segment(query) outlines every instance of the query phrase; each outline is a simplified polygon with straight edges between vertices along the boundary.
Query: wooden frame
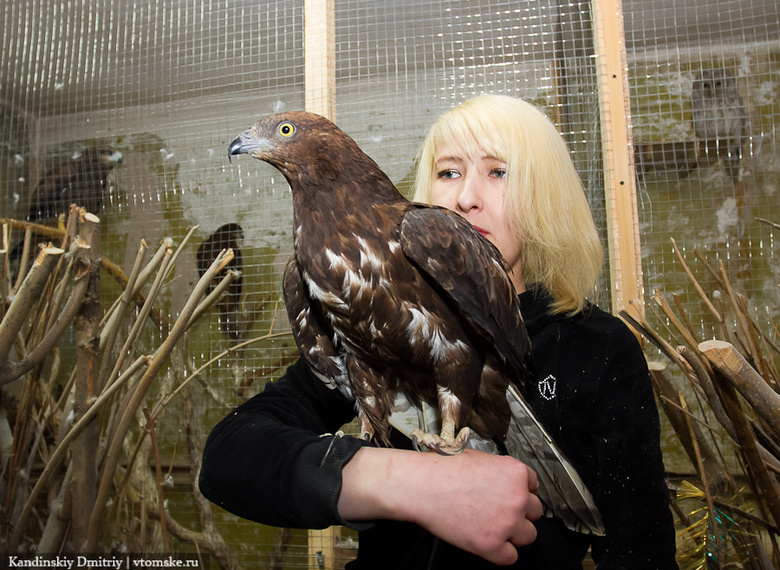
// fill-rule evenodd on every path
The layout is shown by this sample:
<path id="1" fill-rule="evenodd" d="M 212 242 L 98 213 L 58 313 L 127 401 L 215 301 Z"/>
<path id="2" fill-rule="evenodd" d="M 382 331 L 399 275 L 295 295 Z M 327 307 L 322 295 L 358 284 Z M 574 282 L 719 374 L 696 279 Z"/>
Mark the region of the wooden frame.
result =
<path id="1" fill-rule="evenodd" d="M 643 297 L 644 293 L 640 249 L 635 170 L 633 152 L 624 31 L 621 0 L 592 0 L 595 49 L 598 63 L 599 95 L 601 114 L 601 130 L 605 185 L 612 308 L 614 315 L 623 310 L 628 310 L 641 317 L 644 313 Z"/>
<path id="2" fill-rule="evenodd" d="M 621 0 L 593 0 L 592 5 L 595 50 L 599 67 L 599 96 L 601 112 L 601 129 L 607 215 L 608 243 L 613 314 L 626 309 L 639 316 L 644 316 L 642 269 L 639 242 L 636 184 L 631 129 L 625 42 Z M 304 0 L 304 69 L 305 109 L 335 121 L 335 17 L 334 0 Z M 308 532 L 311 567 L 332 570 L 336 565 L 336 545 L 341 537 L 340 526 Z"/>
<path id="3" fill-rule="evenodd" d="M 304 0 L 304 74 L 305 110 L 322 115 L 335 122 L 335 17 L 334 0 Z"/>
<path id="4" fill-rule="evenodd" d="M 334 0 L 304 0 L 304 75 L 305 109 L 335 121 L 335 15 Z M 309 559 L 310 567 L 314 568 L 332 570 L 336 567 L 336 558 L 335 547 L 341 536 L 341 527 L 330 527 L 324 530 L 308 530 Z"/>

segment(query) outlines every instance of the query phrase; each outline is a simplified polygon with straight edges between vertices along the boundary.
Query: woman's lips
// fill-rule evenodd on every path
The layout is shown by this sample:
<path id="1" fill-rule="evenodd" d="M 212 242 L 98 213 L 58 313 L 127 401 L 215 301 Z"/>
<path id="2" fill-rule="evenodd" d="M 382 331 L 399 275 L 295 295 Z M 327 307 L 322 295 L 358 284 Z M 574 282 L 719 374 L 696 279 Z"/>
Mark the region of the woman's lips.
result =
<path id="1" fill-rule="evenodd" d="M 487 237 L 488 233 L 487 231 L 480 227 L 475 225 L 474 227 L 479 233 L 483 235 L 483 237 Z"/>

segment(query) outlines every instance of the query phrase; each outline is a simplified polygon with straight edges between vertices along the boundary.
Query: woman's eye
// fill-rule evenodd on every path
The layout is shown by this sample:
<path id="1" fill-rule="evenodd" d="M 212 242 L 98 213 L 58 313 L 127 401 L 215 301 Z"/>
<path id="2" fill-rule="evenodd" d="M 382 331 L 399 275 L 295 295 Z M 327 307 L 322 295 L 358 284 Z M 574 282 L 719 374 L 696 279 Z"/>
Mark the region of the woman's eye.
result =
<path id="1" fill-rule="evenodd" d="M 496 168 L 491 170 L 490 175 L 496 178 L 502 178 L 502 179 L 506 177 L 506 169 L 500 168 Z"/>
<path id="2" fill-rule="evenodd" d="M 459 174 L 456 170 L 452 169 L 445 169 L 437 173 L 437 177 L 441 179 L 445 179 L 445 180 L 457 178 Z"/>

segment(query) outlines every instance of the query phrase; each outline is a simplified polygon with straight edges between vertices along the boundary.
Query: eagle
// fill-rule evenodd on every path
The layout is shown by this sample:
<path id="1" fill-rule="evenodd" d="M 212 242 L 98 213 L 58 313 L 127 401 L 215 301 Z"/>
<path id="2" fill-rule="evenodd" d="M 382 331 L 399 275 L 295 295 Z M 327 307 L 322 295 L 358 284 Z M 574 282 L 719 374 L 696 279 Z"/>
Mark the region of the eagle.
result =
<path id="1" fill-rule="evenodd" d="M 482 439 L 498 443 L 538 472 L 541 500 L 572 529 L 603 534 L 601 518 L 586 487 L 523 400 L 530 343 L 521 316 L 519 300 L 500 252 L 462 216 L 444 208 L 414 203 L 404 198 L 377 164 L 349 136 L 324 117 L 307 112 L 295 111 L 266 116 L 229 144 L 228 157 L 245 153 L 278 169 L 292 189 L 294 252 L 284 271 L 283 292 L 291 328 L 302 357 L 319 378 L 354 401 L 362 434 L 380 444 L 390 445 L 389 417 L 398 396 L 418 405 L 426 403 L 441 410 L 440 433 L 414 432 L 419 444 L 447 455 L 464 449 L 472 429 Z"/>
<path id="2" fill-rule="evenodd" d="M 91 213 L 98 214 L 101 209 L 110 172 L 122 161 L 122 154 L 111 147 L 89 147 L 73 154 L 70 158 L 47 173 L 38 183 L 32 195 L 27 217 L 28 221 L 51 225 L 56 222 L 59 215 L 67 213 L 71 204 L 76 204 Z"/>
<path id="3" fill-rule="evenodd" d="M 69 158 L 46 173 L 38 182 L 32 193 L 26 218 L 27 221 L 50 226 L 56 226 L 60 215 L 67 214 L 71 204 L 75 204 L 94 214 L 99 214 L 102 206 L 106 189 L 108 185 L 108 176 L 116 166 L 122 162 L 124 156 L 112 147 L 90 146 L 80 151 L 74 152 Z M 23 243 L 19 242 L 10 254 L 10 259 L 17 261 L 22 257 Z M 38 236 L 33 235 L 34 242 L 38 240 Z"/>
<path id="4" fill-rule="evenodd" d="M 231 269 L 237 275 L 229 285 L 226 291 L 216 303 L 219 314 L 219 324 L 221 332 L 233 340 L 238 340 L 240 336 L 240 327 L 239 318 L 241 314 L 240 305 L 240 300 L 242 292 L 242 273 L 243 266 L 241 253 L 237 243 L 243 239 L 243 230 L 239 224 L 232 222 L 221 226 L 210 235 L 199 247 L 197 251 L 197 269 L 200 276 L 204 275 L 221 251 L 228 248 L 232 249 L 234 256 L 227 266 L 216 275 L 214 280 L 205 291 L 207 296 L 214 288 L 213 283 L 219 281 Z"/>

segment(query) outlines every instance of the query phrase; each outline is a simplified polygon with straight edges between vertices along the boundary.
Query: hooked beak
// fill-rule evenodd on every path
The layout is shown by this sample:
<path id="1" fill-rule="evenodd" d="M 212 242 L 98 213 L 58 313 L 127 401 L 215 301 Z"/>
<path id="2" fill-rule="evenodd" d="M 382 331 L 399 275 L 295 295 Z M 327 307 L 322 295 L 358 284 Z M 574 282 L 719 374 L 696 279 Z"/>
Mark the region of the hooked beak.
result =
<path id="1" fill-rule="evenodd" d="M 230 144 L 228 150 L 228 157 L 230 162 L 232 156 L 235 155 L 247 153 L 252 154 L 263 150 L 272 146 L 266 139 L 259 139 L 252 136 L 251 131 L 247 130 L 234 139 Z"/>

